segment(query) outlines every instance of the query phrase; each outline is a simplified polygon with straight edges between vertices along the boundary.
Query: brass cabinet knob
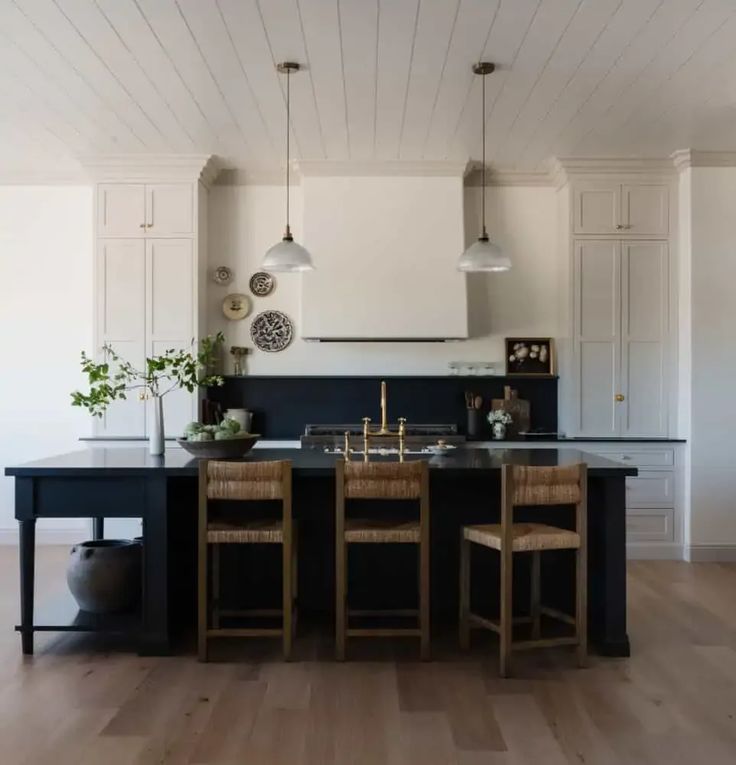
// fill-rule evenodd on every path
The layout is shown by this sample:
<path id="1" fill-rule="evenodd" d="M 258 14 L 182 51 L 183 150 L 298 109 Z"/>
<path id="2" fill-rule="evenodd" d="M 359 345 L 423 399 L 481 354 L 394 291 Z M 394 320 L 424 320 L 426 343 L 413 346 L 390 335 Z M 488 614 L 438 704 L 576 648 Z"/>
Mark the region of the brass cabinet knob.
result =
<path id="1" fill-rule="evenodd" d="M 626 227 L 622 224 L 616 224 L 615 228 L 617 229 L 615 230 L 622 230 Z"/>
<path id="2" fill-rule="evenodd" d="M 141 228 L 145 228 L 144 229 L 148 226 L 147 225 L 146 223 L 142 223 L 138 226 Z"/>
<path id="3" fill-rule="evenodd" d="M 625 400 L 625 396 L 622 394 L 616 394 L 615 397 L 615 401 L 619 402 L 623 402 Z"/>

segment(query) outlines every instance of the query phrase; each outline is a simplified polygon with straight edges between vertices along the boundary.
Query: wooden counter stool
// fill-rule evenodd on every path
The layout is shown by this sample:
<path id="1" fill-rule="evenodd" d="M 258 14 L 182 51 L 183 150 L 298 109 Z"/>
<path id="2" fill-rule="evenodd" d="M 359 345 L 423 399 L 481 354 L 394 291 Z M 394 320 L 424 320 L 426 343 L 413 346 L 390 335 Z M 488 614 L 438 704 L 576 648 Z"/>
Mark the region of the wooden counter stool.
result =
<path id="1" fill-rule="evenodd" d="M 471 627 L 490 629 L 500 635 L 500 674 L 507 677 L 512 650 L 565 645 L 576 645 L 580 667 L 585 665 L 587 654 L 587 466 L 583 464 L 559 467 L 533 467 L 507 464 L 502 466 L 502 490 L 501 523 L 464 526 L 461 531 L 460 580 L 460 642 L 463 649 L 468 647 Z M 575 549 L 576 553 L 576 604 L 574 617 L 555 609 L 541 607 L 540 599 L 540 555 L 543 550 Z M 497 622 L 470 612 L 470 546 L 472 542 L 499 551 L 501 573 L 500 618 Z M 514 642 L 512 609 L 513 599 L 513 554 L 532 552 L 532 565 L 530 618 L 516 621 L 531 621 L 532 639 Z M 513 523 L 514 508 L 520 506 L 550 506 L 575 505 L 575 531 L 539 523 Z M 540 634 L 540 620 L 542 614 L 572 625 L 575 633 L 571 636 L 542 638 Z"/>
<path id="2" fill-rule="evenodd" d="M 430 651 L 429 558 L 429 496 L 428 465 L 426 461 L 387 463 L 349 462 L 339 460 L 336 465 L 336 658 L 341 661 L 345 658 L 346 638 L 352 636 L 374 637 L 413 636 L 420 638 L 420 652 L 422 660 L 428 660 Z M 352 544 L 373 544 L 378 543 L 401 543 L 419 545 L 419 610 L 386 611 L 349 610 L 347 606 L 347 580 L 348 546 Z M 346 501 L 355 499 L 366 500 L 417 500 L 419 505 L 419 515 L 416 521 L 403 522 L 374 519 L 360 520 L 346 517 Z M 418 616 L 418 628 L 354 628 L 348 623 L 351 616 L 392 616 Z"/>
<path id="3" fill-rule="evenodd" d="M 198 648 L 200 661 L 208 661 L 208 639 L 214 637 L 282 636 L 283 642 L 283 653 L 286 660 L 290 658 L 295 623 L 295 608 L 297 563 L 295 525 L 292 520 L 292 474 L 290 461 L 249 462 L 210 461 L 202 460 L 199 467 L 198 611 Z M 219 601 L 220 578 L 219 553 L 222 544 L 278 544 L 282 546 L 282 608 L 271 610 L 223 610 Z M 241 518 L 222 520 L 211 515 L 211 503 L 213 501 L 256 501 L 273 500 L 281 503 L 281 518 L 274 520 L 259 520 L 247 517 L 245 508 Z M 220 617 L 270 617 L 281 616 L 283 626 L 276 628 L 220 628 Z M 208 559 L 212 550 L 212 601 L 210 603 L 208 581 Z"/>

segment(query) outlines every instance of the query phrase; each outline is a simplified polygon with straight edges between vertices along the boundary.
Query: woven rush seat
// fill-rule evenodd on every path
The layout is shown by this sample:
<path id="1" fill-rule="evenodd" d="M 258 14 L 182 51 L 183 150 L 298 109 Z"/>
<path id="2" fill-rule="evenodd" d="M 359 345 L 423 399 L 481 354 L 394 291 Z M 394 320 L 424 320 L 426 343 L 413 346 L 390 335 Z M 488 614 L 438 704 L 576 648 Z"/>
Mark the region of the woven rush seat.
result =
<path id="1" fill-rule="evenodd" d="M 560 549 L 576 549 L 580 547 L 580 535 L 574 531 L 539 523 L 514 523 L 512 529 L 512 548 L 514 552 L 536 551 Z M 501 551 L 502 543 L 502 529 L 501 524 L 466 525 L 463 529 L 464 538 L 472 542 Z"/>
<path id="2" fill-rule="evenodd" d="M 207 525 L 207 543 L 239 543 L 243 544 L 252 543 L 283 543 L 283 531 L 281 519 L 277 520 L 245 521 L 239 523 L 223 522 L 214 522 Z"/>
<path id="3" fill-rule="evenodd" d="M 421 540 L 419 522 L 393 522 L 389 520 L 371 519 L 345 519 L 345 541 L 349 543 L 411 543 L 418 544 Z"/>

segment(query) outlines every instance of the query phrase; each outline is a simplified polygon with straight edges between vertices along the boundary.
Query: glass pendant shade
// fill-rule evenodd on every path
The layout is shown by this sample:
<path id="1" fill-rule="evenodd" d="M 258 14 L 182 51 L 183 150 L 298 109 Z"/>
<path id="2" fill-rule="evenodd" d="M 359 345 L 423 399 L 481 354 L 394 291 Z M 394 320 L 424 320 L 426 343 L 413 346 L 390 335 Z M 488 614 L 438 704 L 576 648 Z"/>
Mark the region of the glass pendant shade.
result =
<path id="1" fill-rule="evenodd" d="M 314 269 L 311 256 L 306 249 L 294 241 L 291 236 L 287 235 L 279 242 L 270 248 L 266 253 L 262 262 L 263 269 L 272 272 L 300 272 L 309 271 Z"/>
<path id="2" fill-rule="evenodd" d="M 511 261 L 498 245 L 490 241 L 487 235 L 482 235 L 478 240 L 465 250 L 458 262 L 458 270 L 465 272 L 503 272 L 511 269 Z"/>
<path id="3" fill-rule="evenodd" d="M 314 270 L 311 255 L 306 249 L 294 241 L 291 232 L 289 220 L 290 208 L 290 127 L 291 123 L 290 112 L 290 75 L 301 70 L 300 64 L 293 62 L 283 62 L 276 65 L 278 72 L 286 75 L 286 216 L 286 226 L 284 235 L 281 241 L 270 248 L 266 253 L 262 262 L 262 269 L 271 272 L 301 272 Z"/>
<path id="4" fill-rule="evenodd" d="M 485 123 L 486 116 L 485 77 L 495 71 L 495 65 L 490 62 L 479 62 L 471 68 L 475 74 L 481 76 L 482 88 L 481 117 L 482 152 L 481 175 L 481 205 L 482 233 L 476 242 L 467 248 L 461 256 L 457 265 L 458 270 L 462 272 L 502 272 L 510 270 L 512 266 L 509 256 L 503 252 L 500 246 L 490 241 L 486 229 L 485 202 L 486 178 L 486 146 Z"/>

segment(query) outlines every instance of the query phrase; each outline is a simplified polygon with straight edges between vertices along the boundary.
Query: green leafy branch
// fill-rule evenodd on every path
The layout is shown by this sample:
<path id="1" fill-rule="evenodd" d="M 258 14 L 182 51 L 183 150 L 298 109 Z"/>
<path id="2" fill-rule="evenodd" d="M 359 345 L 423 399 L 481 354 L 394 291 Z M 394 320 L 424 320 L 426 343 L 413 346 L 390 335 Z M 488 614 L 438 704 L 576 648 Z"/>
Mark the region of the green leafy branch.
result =
<path id="1" fill-rule="evenodd" d="M 198 387 L 220 386 L 225 383 L 221 376 L 206 373 L 212 366 L 225 339 L 222 332 L 203 338 L 197 351 L 169 349 L 157 356 L 146 358 L 144 369 L 140 370 L 118 355 L 110 345 L 102 347 L 103 361 L 97 362 L 81 352 L 81 367 L 88 380 L 89 388 L 87 392 L 75 391 L 71 393 L 72 405 L 86 408 L 91 415 L 101 417 L 111 403 L 117 400 L 126 399 L 129 392 L 139 389 L 141 398 L 152 396 L 164 396 L 176 389 L 185 389 L 191 393 Z"/>

